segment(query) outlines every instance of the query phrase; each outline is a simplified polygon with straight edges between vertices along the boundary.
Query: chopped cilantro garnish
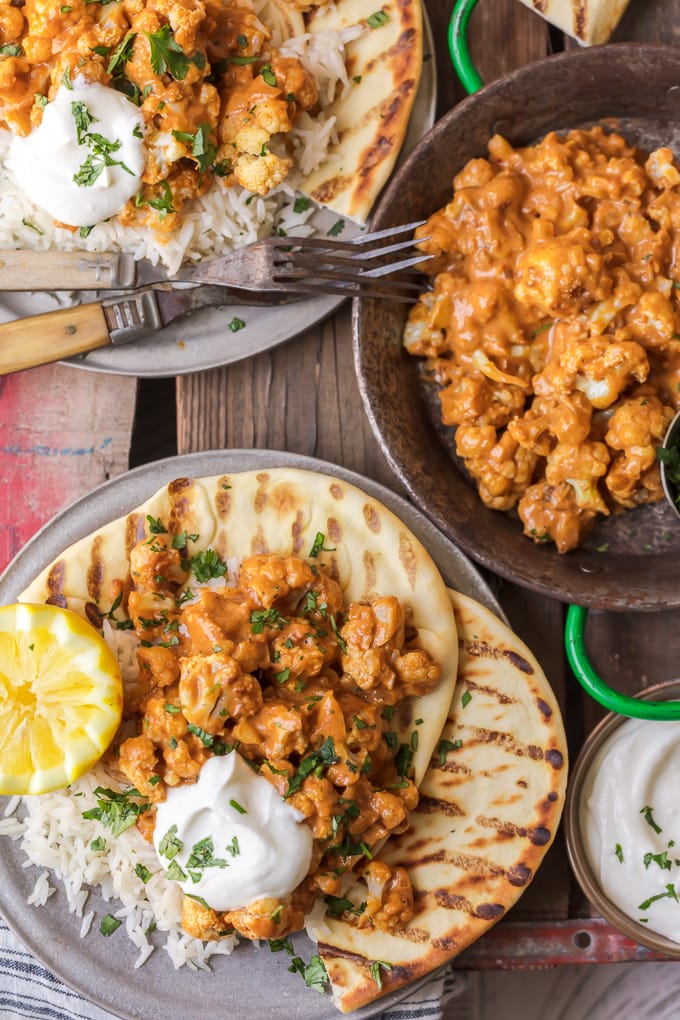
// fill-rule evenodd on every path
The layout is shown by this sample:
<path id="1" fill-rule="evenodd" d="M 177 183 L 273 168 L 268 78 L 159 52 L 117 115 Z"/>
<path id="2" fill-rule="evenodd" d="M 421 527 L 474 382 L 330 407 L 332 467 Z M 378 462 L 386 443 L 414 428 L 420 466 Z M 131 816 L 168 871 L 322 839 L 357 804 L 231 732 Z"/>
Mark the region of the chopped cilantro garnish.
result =
<path id="1" fill-rule="evenodd" d="M 145 883 L 152 877 L 152 873 L 143 863 L 139 862 L 135 864 L 134 871 L 138 878 L 144 883 Z"/>
<path id="2" fill-rule="evenodd" d="M 176 80 L 180 81 L 184 79 L 190 65 L 193 64 L 200 69 L 205 66 L 205 56 L 201 53 L 197 53 L 192 57 L 187 56 L 176 41 L 172 29 L 169 24 L 164 24 L 157 32 L 151 33 L 145 32 L 150 48 L 150 61 L 153 71 L 159 75 L 167 73 Z"/>
<path id="3" fill-rule="evenodd" d="M 188 731 L 199 738 L 205 747 L 212 747 L 215 742 L 214 736 L 199 726 L 188 722 L 187 727 Z"/>
<path id="4" fill-rule="evenodd" d="M 638 909 L 644 911 L 653 903 L 664 898 L 670 898 L 676 902 L 680 902 L 673 884 L 670 883 L 665 886 L 666 891 L 655 895 L 642 902 L 638 907 Z"/>
<path id="5" fill-rule="evenodd" d="M 108 936 L 114 932 L 122 924 L 121 920 L 110 914 L 107 914 L 101 919 L 99 928 L 101 935 Z"/>
<path id="6" fill-rule="evenodd" d="M 620 862 L 623 863 L 624 857 L 621 845 L 617 843 L 614 851 L 615 855 Z"/>
<path id="7" fill-rule="evenodd" d="M 147 513 L 146 518 L 150 534 L 167 534 L 167 529 L 159 518 L 155 518 L 151 515 Z"/>
<path id="8" fill-rule="evenodd" d="M 411 768 L 413 759 L 414 751 L 412 747 L 405 743 L 401 743 L 394 760 L 398 774 L 402 777 L 406 777 Z"/>
<path id="9" fill-rule="evenodd" d="M 93 852 L 97 852 L 106 851 L 107 847 L 106 842 L 104 838 L 100 836 L 91 841 L 90 848 Z"/>
<path id="10" fill-rule="evenodd" d="M 336 547 L 324 547 L 325 537 L 324 532 L 317 532 L 312 546 L 309 553 L 309 558 L 316 558 L 320 552 L 324 551 L 328 552 L 332 551 L 336 551 Z"/>
<path id="11" fill-rule="evenodd" d="M 175 824 L 169 828 L 165 834 L 161 839 L 159 843 L 158 850 L 159 855 L 165 857 L 169 860 L 173 860 L 182 849 L 184 844 L 177 835 L 177 825 Z"/>
<path id="12" fill-rule="evenodd" d="M 671 870 L 672 863 L 668 858 L 668 851 L 663 851 L 662 853 L 654 854 L 650 852 L 644 854 L 643 861 L 646 870 L 649 868 L 650 863 L 656 863 L 661 870 Z"/>
<path id="13" fill-rule="evenodd" d="M 201 584 L 213 578 L 223 577 L 227 571 L 226 563 L 221 559 L 215 550 L 208 549 L 195 555 L 190 561 L 190 568 L 196 578 Z"/>
<path id="14" fill-rule="evenodd" d="M 639 811 L 644 816 L 645 820 L 656 833 L 661 833 L 662 829 L 657 824 L 654 819 L 652 814 L 653 808 L 646 806 Z"/>
<path id="15" fill-rule="evenodd" d="M 277 81 L 276 76 L 272 68 L 271 64 L 267 63 L 260 72 L 266 84 L 271 87 L 277 87 Z"/>
<path id="16" fill-rule="evenodd" d="M 327 767 L 340 761 L 335 749 L 333 738 L 329 736 L 324 741 L 320 747 L 302 760 L 295 775 L 289 781 L 288 790 L 284 799 L 288 798 L 300 787 L 307 776 L 318 770 L 322 771 Z"/>
<path id="17" fill-rule="evenodd" d="M 348 911 L 358 916 L 362 914 L 367 906 L 365 902 L 357 906 L 351 901 L 344 897 L 338 897 L 326 894 L 325 899 L 327 906 L 327 913 L 332 917 L 338 918 L 343 912 Z"/>
<path id="18" fill-rule="evenodd" d="M 193 845 L 191 853 L 187 861 L 187 868 L 202 869 L 211 867 L 222 868 L 228 867 L 228 860 L 214 857 L 214 846 L 212 838 L 208 836 L 200 840 Z"/>
<path id="19" fill-rule="evenodd" d="M 177 861 L 173 859 L 167 869 L 166 874 L 168 879 L 174 881 L 182 881 L 187 879 L 187 875 L 180 866 Z"/>
<path id="20" fill-rule="evenodd" d="M 383 10 L 379 10 L 370 15 L 366 20 L 369 27 L 374 29 L 380 27 L 389 21 L 389 15 Z"/>
<path id="21" fill-rule="evenodd" d="M 441 739 L 437 746 L 437 751 L 440 765 L 444 765 L 449 751 L 458 749 L 463 745 L 461 740 L 452 741 L 444 739 Z"/>
<path id="22" fill-rule="evenodd" d="M 113 52 L 109 61 L 107 68 L 107 73 L 113 75 L 116 73 L 120 73 L 120 69 L 131 59 L 134 41 L 136 37 L 136 33 L 131 33 L 122 40 Z"/>
<path id="23" fill-rule="evenodd" d="M 250 629 L 253 634 L 258 634 L 263 633 L 265 627 L 281 629 L 289 622 L 274 607 L 267 610 L 252 610 L 250 618 Z M 292 648 L 292 642 L 290 646 L 284 641 L 284 646 Z"/>
<path id="24" fill-rule="evenodd" d="M 243 320 L 237 317 L 233 317 L 228 326 L 231 332 L 235 332 L 239 331 L 244 328 L 245 328 L 246 324 Z"/>
<path id="25" fill-rule="evenodd" d="M 97 801 L 97 806 L 82 813 L 84 818 L 98 820 L 111 829 L 113 835 L 118 836 L 133 825 L 141 814 L 150 806 L 147 802 L 135 803 L 129 798 L 141 796 L 137 790 L 133 788 L 127 791 L 119 792 L 107 788 L 97 787 L 94 791 Z"/>
<path id="26" fill-rule="evenodd" d="M 469 690 L 463 692 L 461 699 L 461 705 L 463 709 L 471 702 L 472 696 Z"/>
<path id="27" fill-rule="evenodd" d="M 378 989 L 382 989 L 382 978 L 380 973 L 381 969 L 389 972 L 393 969 L 391 964 L 383 961 L 376 961 L 372 963 L 371 970 L 371 975 Z"/>
<path id="28" fill-rule="evenodd" d="M 200 123 L 197 130 L 194 134 L 173 130 L 172 134 L 178 140 L 191 147 L 191 153 L 196 162 L 200 172 L 204 172 L 214 163 L 217 153 L 216 145 L 211 141 L 212 128 L 208 122 Z"/>
<path id="29" fill-rule="evenodd" d="M 329 228 L 327 232 L 327 236 L 333 237 L 337 236 L 344 230 L 345 226 L 345 219 L 340 218 Z"/>

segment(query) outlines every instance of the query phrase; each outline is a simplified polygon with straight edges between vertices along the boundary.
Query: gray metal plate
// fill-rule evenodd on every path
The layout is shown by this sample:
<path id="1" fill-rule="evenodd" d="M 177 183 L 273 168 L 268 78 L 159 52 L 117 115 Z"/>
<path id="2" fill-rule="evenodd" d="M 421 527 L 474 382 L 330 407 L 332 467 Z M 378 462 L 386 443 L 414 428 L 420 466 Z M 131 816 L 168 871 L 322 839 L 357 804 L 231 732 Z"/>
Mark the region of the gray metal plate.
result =
<path id="1" fill-rule="evenodd" d="M 69 986 L 103 1008 L 126 1020 L 182 1020 L 195 1016 L 198 1002 L 203 1015 L 245 1017 L 261 1020 L 334 1020 L 339 1015 L 329 998 L 306 988 L 299 976 L 287 972 L 289 958 L 283 953 L 272 955 L 267 947 L 243 942 L 231 956 L 214 958 L 212 972 L 175 970 L 163 950 L 157 950 L 139 971 L 132 969 L 137 952 L 122 931 L 105 940 L 94 927 L 86 939 L 79 939 L 80 920 L 66 912 L 64 895 L 59 891 L 40 909 L 25 904 L 36 878 L 36 869 L 22 867 L 24 858 L 17 844 L 6 838 L 2 843 L 3 880 L 0 884 L 0 909 L 10 927 L 40 961 Z M 195 477 L 287 466 L 330 474 L 359 487 L 389 507 L 407 525 L 428 549 L 448 585 L 479 601 L 504 618 L 497 601 L 476 567 L 408 502 L 377 483 L 333 464 L 302 456 L 266 450 L 230 450 L 190 454 L 142 466 L 99 487 L 64 510 L 35 535 L 0 577 L 0 604 L 12 603 L 39 571 L 72 543 L 128 512 L 176 477 Z M 367 1020 L 408 996 L 421 981 L 351 1015 L 358 1020 Z M 313 945 L 303 934 L 293 939 L 299 953 L 306 961 L 314 952 Z M 109 911 L 97 893 L 91 893 L 87 909 L 95 909 L 98 917 Z"/>
<path id="2" fill-rule="evenodd" d="M 165 377 L 197 372 L 233 363 L 273 348 L 309 329 L 334 312 L 346 299 L 330 296 L 272 308 L 238 305 L 204 309 L 172 323 L 149 339 L 103 348 L 67 361 L 72 366 L 108 373 L 144 377 Z M 436 101 L 436 72 L 434 58 L 424 63 L 420 82 L 399 162 L 409 154 L 419 140 L 434 125 Z M 0 322 L 52 310 L 59 305 L 52 294 L 33 292 L 5 292 L 0 297 Z M 339 219 L 337 214 L 320 208 L 311 219 L 321 236 Z M 424 11 L 424 50 L 434 53 L 434 45 L 430 26 Z M 246 326 L 234 334 L 226 326 L 235 317 L 242 319 Z M 342 236 L 347 237 L 359 229 L 348 221 Z"/>

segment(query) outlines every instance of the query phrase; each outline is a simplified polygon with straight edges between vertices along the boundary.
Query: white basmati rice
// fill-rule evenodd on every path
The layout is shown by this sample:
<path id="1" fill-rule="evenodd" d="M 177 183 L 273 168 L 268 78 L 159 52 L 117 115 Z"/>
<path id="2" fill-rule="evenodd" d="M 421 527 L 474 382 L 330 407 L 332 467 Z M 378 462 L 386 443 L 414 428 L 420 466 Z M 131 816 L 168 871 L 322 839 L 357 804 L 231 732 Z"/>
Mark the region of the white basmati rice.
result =
<path id="1" fill-rule="evenodd" d="M 15 828 L 11 833 L 0 831 L 20 839 L 27 866 L 35 865 L 41 868 L 27 903 L 40 907 L 58 890 L 49 880 L 56 878 L 65 899 L 65 909 L 81 919 L 80 936 L 85 938 L 97 916 L 97 910 L 84 911 L 92 888 L 97 888 L 105 902 L 117 900 L 121 905 L 111 912 L 123 925 L 129 938 L 138 951 L 134 966 L 140 967 L 156 948 L 148 936 L 155 928 L 166 934 L 165 949 L 176 969 L 184 965 L 205 970 L 212 955 L 230 953 L 237 942 L 233 937 L 206 944 L 187 935 L 181 928 L 181 907 L 183 895 L 179 886 L 166 878 L 151 844 L 146 843 L 134 825 L 115 838 L 99 820 L 83 818 L 83 813 L 98 804 L 94 791 L 98 785 L 120 791 L 123 787 L 100 764 L 68 788 L 51 794 L 23 798 L 24 819 L 12 818 Z M 143 865 L 152 875 L 145 883 L 135 870 L 135 865 Z M 92 849 L 93 841 L 104 849 Z"/>
<path id="2" fill-rule="evenodd" d="M 344 50 L 346 43 L 364 32 L 362 25 L 337 32 L 307 34 L 287 41 L 280 51 L 285 55 L 296 56 L 317 80 L 322 110 L 314 118 L 304 114 L 285 140 L 271 146 L 273 151 L 285 144 L 295 163 L 288 179 L 265 197 L 254 196 L 239 186 L 229 187 L 218 178 L 208 194 L 194 199 L 176 234 L 161 239 L 150 227 L 121 225 L 115 218 L 95 225 L 86 237 L 55 225 L 50 215 L 30 202 L 4 168 L 12 134 L 0 129 L 0 247 L 42 250 L 54 247 L 64 250 L 80 249 L 95 252 L 122 250 L 155 263 L 163 263 L 173 275 L 184 261 L 195 261 L 209 254 L 218 255 L 250 243 L 279 229 L 298 236 L 312 233 L 308 221 L 314 209 L 294 211 L 295 190 L 303 178 L 321 163 L 333 138 L 334 119 L 322 112 L 335 96 L 350 86 L 346 73 Z"/>

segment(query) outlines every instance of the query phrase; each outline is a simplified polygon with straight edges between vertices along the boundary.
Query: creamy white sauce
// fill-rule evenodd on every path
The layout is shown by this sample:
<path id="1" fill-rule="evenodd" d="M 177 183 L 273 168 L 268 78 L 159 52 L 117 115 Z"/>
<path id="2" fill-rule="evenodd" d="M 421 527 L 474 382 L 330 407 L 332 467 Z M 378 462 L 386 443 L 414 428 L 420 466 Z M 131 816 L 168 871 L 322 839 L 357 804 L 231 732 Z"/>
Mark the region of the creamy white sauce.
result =
<path id="1" fill-rule="evenodd" d="M 169 789 L 166 801 L 158 806 L 154 832 L 154 847 L 165 870 L 175 861 L 187 877 L 178 881 L 185 893 L 199 897 L 216 911 L 236 910 L 264 897 L 281 898 L 293 891 L 306 876 L 311 862 L 313 837 L 300 812 L 284 801 L 267 780 L 253 772 L 236 751 L 211 758 L 202 766 L 197 783 Z M 192 853 L 195 861 L 205 852 L 205 840 L 213 841 L 208 856 L 227 864 L 199 867 L 191 863 Z"/>
<path id="2" fill-rule="evenodd" d="M 680 902 L 675 901 L 670 885 L 680 901 L 680 729 L 678 722 L 660 722 L 629 719 L 619 726 L 605 743 L 591 765 L 584 784 L 580 812 L 580 822 L 586 853 L 599 885 L 610 900 L 633 920 L 647 919 L 644 927 L 680 943 Z M 653 896 L 662 897 L 647 905 L 641 906 Z M 671 868 L 659 866 L 667 860 Z"/>
<path id="3" fill-rule="evenodd" d="M 146 158 L 143 139 L 144 125 L 141 113 L 124 95 L 109 87 L 75 78 L 72 90 L 62 85 L 53 100 L 44 109 L 41 124 L 26 137 L 14 136 L 5 165 L 15 182 L 30 200 L 61 222 L 73 226 L 90 226 L 116 214 L 139 189 Z M 119 149 L 109 153 L 109 158 L 125 165 L 105 166 L 90 185 L 78 184 L 73 180 L 91 155 L 96 166 L 103 162 L 96 152 L 96 142 L 88 141 L 87 134 L 98 134 L 111 143 L 121 142 Z M 83 103 L 93 120 L 82 134 L 80 145 L 73 103 Z"/>

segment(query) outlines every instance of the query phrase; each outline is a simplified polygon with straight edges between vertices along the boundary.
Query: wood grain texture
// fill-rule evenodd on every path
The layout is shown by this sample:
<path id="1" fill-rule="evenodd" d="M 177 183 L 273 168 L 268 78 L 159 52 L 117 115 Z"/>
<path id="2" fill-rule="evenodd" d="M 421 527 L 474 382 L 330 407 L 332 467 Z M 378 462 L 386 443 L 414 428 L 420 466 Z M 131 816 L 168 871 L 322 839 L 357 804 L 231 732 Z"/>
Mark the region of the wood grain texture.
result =
<path id="1" fill-rule="evenodd" d="M 34 533 L 63 507 L 108 479 L 127 470 L 137 386 L 136 379 L 80 371 L 65 365 L 50 365 L 0 379 L 0 473 L 3 483 L 0 487 L 0 569 L 4 567 Z"/>

